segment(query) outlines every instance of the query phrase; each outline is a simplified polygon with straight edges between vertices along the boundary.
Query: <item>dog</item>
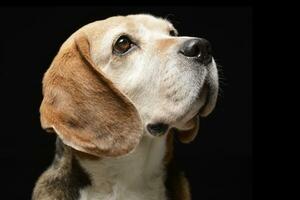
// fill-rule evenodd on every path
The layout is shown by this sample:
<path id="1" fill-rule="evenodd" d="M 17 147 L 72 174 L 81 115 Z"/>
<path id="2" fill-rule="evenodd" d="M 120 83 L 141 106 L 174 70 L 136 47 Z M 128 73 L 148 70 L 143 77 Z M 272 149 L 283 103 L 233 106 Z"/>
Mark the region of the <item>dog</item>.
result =
<path id="1" fill-rule="evenodd" d="M 40 108 L 41 125 L 46 131 L 57 135 L 55 156 L 52 164 L 38 179 L 33 190 L 32 200 L 57 200 L 187 200 L 191 199 L 189 183 L 183 172 L 176 169 L 172 153 L 174 136 L 184 143 L 189 143 L 196 137 L 199 127 L 199 118 L 209 115 L 215 107 L 218 93 L 218 73 L 216 64 L 212 56 L 210 43 L 204 38 L 178 36 L 177 30 L 168 20 L 147 14 L 135 14 L 137 15 L 117 16 L 85 25 L 74 33 L 64 42 L 43 78 L 43 98 Z"/>

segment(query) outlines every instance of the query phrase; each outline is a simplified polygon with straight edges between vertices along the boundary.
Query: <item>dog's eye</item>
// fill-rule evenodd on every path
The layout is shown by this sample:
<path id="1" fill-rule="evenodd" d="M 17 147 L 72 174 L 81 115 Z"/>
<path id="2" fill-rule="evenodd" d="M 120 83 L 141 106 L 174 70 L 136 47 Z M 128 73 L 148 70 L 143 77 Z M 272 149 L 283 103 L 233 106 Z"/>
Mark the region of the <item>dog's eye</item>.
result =
<path id="1" fill-rule="evenodd" d="M 113 52 L 117 54 L 123 54 L 125 53 L 134 45 L 132 41 L 126 36 L 121 36 L 116 42 L 113 47 Z"/>
<path id="2" fill-rule="evenodd" d="M 176 36 L 176 31 L 174 30 L 170 30 L 169 33 L 170 36 Z"/>

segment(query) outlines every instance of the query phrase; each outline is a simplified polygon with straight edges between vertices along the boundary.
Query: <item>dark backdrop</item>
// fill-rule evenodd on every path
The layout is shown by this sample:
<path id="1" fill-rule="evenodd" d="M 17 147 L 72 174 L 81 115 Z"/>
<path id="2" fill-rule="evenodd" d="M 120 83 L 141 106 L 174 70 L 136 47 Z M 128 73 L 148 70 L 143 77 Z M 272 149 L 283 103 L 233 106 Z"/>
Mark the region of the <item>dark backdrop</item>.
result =
<path id="1" fill-rule="evenodd" d="M 35 181 L 51 162 L 54 152 L 55 135 L 46 133 L 40 128 L 39 113 L 39 106 L 42 99 L 41 88 L 42 75 L 46 70 L 61 45 L 68 36 L 82 26 L 90 22 L 118 14 L 149 13 L 164 17 L 168 16 L 179 31 L 180 35 L 186 35 L 204 37 L 211 41 L 215 59 L 220 65 L 221 91 L 216 109 L 209 117 L 201 120 L 200 132 L 197 138 L 193 143 L 186 145 L 176 142 L 176 158 L 180 161 L 191 183 L 193 199 L 210 200 L 241 200 L 252 199 L 252 151 L 251 147 L 252 126 L 252 7 L 231 7 L 227 6 L 219 7 L 212 6 L 208 7 L 148 7 L 117 7 L 40 7 L 0 8 L 0 20 L 1 24 L 0 39 L 0 53 L 1 123 L 0 156 L 1 192 L 1 199 L 30 199 L 31 192 Z"/>

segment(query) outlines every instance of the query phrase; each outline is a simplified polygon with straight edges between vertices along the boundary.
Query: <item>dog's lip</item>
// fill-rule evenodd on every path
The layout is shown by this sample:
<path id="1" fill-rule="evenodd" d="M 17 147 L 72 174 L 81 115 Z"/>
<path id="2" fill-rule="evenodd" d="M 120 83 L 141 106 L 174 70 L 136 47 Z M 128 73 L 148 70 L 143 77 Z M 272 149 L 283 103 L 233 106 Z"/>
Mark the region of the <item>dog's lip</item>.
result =
<path id="1" fill-rule="evenodd" d="M 202 87 L 200 92 L 199 93 L 199 98 L 201 99 L 203 95 L 205 95 L 204 99 L 204 103 L 203 104 L 200 108 L 197 113 L 197 115 L 199 115 L 203 112 L 204 108 L 208 105 L 209 101 L 209 94 L 210 96 L 209 85 L 205 82 L 207 81 L 205 81 Z"/>

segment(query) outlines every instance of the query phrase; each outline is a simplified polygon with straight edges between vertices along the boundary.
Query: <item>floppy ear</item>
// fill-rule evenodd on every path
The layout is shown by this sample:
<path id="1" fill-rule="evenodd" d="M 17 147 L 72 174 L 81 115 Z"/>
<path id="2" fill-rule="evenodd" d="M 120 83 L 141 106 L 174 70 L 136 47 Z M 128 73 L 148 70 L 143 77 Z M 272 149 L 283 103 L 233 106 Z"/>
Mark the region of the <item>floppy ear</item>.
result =
<path id="1" fill-rule="evenodd" d="M 43 93 L 44 97 L 40 109 L 42 127 L 47 130 L 52 130 L 57 133 L 64 143 L 72 147 L 77 150 L 98 156 L 117 156 L 125 154 L 134 149 L 139 142 L 142 132 L 142 126 L 140 117 L 135 107 L 131 101 L 115 87 L 113 83 L 105 77 L 103 73 L 94 65 L 90 57 L 89 43 L 87 39 L 84 35 L 80 35 L 73 40 L 69 46 L 62 48 L 54 59 L 43 80 Z"/>
<path id="2" fill-rule="evenodd" d="M 199 117 L 197 114 L 195 117 L 191 119 L 192 120 L 188 122 L 192 128 L 188 130 L 180 130 L 176 129 L 177 136 L 179 140 L 183 143 L 189 143 L 194 140 L 198 133 L 199 127 Z"/>

